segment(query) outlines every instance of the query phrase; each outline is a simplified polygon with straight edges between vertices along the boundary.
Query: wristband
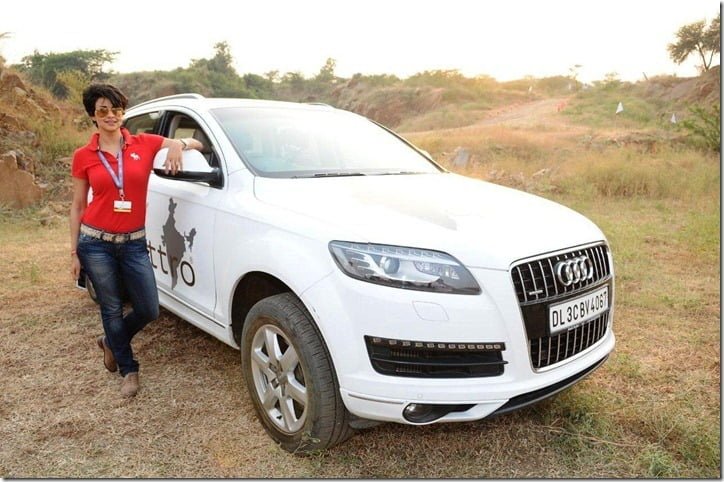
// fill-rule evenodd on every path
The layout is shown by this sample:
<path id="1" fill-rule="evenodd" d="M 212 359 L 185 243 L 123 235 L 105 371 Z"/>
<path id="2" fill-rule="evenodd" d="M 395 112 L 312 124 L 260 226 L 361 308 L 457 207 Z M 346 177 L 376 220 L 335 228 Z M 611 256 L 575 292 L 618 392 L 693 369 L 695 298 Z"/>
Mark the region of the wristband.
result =
<path id="1" fill-rule="evenodd" d="M 178 139 L 183 145 L 182 151 L 183 150 L 187 150 L 188 146 L 188 144 L 183 140 L 185 139 Z"/>

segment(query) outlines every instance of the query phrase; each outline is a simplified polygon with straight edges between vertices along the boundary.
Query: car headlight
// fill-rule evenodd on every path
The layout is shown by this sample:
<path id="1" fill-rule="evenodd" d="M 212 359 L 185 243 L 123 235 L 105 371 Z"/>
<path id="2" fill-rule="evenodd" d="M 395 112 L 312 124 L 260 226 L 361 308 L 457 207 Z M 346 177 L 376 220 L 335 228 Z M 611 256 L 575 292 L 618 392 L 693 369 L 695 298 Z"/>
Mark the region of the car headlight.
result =
<path id="1" fill-rule="evenodd" d="M 342 241 L 331 241 L 328 245 L 334 259 L 343 272 L 353 278 L 373 283 L 399 288 L 446 293 L 465 294 L 480 294 L 481 289 L 469 271 L 453 257 L 443 252 L 423 249 L 367 243 L 357 243 Z"/>

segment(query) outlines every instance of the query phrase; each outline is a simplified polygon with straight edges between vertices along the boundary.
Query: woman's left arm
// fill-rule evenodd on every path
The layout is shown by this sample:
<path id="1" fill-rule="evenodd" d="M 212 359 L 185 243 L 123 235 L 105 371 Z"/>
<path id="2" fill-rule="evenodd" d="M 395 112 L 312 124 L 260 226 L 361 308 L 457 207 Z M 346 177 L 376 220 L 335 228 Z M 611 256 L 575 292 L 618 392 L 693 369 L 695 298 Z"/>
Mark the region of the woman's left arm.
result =
<path id="1" fill-rule="evenodd" d="M 196 139 L 191 138 L 175 139 L 165 138 L 160 148 L 168 148 L 169 150 L 164 166 L 167 173 L 170 171 L 173 176 L 182 168 L 182 151 L 184 150 L 191 149 L 202 150 L 204 147 L 202 143 Z"/>

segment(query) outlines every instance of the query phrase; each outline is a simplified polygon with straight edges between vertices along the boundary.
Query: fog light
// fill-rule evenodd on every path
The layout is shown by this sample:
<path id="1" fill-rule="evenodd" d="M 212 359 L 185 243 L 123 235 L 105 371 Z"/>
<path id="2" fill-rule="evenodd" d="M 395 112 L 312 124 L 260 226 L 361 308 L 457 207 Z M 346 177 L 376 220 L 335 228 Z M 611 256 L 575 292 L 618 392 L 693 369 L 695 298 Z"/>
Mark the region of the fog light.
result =
<path id="1" fill-rule="evenodd" d="M 404 419 L 414 423 L 423 423 L 431 421 L 437 418 L 433 412 L 435 412 L 435 406 L 433 405 L 411 403 L 406 406 L 403 412 Z"/>
<path id="2" fill-rule="evenodd" d="M 431 423 L 443 417 L 452 412 L 465 412 L 474 406 L 474 404 L 425 404 L 411 403 L 406 406 L 403 411 L 403 417 L 408 421 L 414 423 Z"/>

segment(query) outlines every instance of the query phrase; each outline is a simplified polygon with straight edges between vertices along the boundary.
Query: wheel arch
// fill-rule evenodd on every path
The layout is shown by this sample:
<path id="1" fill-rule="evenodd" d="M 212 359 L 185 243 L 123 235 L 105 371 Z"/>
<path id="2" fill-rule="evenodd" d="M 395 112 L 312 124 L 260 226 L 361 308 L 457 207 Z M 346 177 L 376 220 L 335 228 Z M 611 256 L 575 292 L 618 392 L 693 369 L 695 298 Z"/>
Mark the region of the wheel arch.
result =
<path id="1" fill-rule="evenodd" d="M 290 292 L 299 298 L 289 286 L 278 278 L 270 274 L 260 271 L 254 271 L 245 274 L 239 281 L 236 286 L 232 299 L 231 313 L 232 331 L 234 341 L 240 346 L 242 330 L 245 319 L 252 306 L 262 299 L 278 294 L 286 292 Z"/>

